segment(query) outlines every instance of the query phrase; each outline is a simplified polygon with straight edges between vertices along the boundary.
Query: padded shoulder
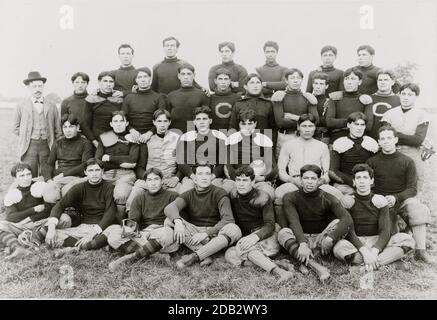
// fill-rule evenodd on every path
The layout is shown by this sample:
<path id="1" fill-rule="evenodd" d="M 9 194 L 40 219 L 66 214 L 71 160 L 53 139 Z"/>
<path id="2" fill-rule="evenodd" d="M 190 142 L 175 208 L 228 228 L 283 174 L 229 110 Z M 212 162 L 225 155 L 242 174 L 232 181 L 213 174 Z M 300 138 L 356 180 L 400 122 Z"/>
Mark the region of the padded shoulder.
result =
<path id="1" fill-rule="evenodd" d="M 254 138 L 254 142 L 258 145 L 262 147 L 273 147 L 273 142 L 269 137 L 265 135 L 260 133 L 256 133 L 255 137 Z"/>
<path id="2" fill-rule="evenodd" d="M 336 92 L 332 92 L 328 95 L 330 99 L 335 101 L 342 100 L 343 98 L 343 91 L 334 91 Z"/>
<path id="3" fill-rule="evenodd" d="M 20 202 L 22 199 L 22 194 L 20 190 L 16 188 L 15 188 L 8 191 L 4 198 L 4 205 L 8 207 Z"/>
<path id="4" fill-rule="evenodd" d="M 240 132 L 236 132 L 232 134 L 227 138 L 227 144 L 229 145 L 233 145 L 239 143 L 243 139 L 241 134 Z"/>
<path id="5" fill-rule="evenodd" d="M 367 105 L 372 103 L 373 101 L 373 100 L 370 95 L 365 94 L 361 94 L 363 95 L 360 95 L 359 99 L 362 104 Z"/>
<path id="6" fill-rule="evenodd" d="M 307 92 L 302 92 L 302 94 L 310 104 L 317 105 L 318 102 L 316 97 L 311 93 Z"/>
<path id="7" fill-rule="evenodd" d="M 341 137 L 337 139 L 336 139 L 333 144 L 333 150 L 341 154 L 347 151 L 353 147 L 353 141 L 347 137 Z"/>
<path id="8" fill-rule="evenodd" d="M 363 139 L 363 143 L 362 141 L 361 146 L 366 150 L 375 153 L 377 153 L 379 149 L 379 146 L 377 142 L 372 138 L 368 136 L 364 136 Z"/>
<path id="9" fill-rule="evenodd" d="M 188 142 L 196 140 L 197 134 L 197 132 L 193 130 L 191 131 L 189 131 L 183 134 L 180 138 L 181 141 L 186 141 Z"/>
<path id="10" fill-rule="evenodd" d="M 372 198 L 371 200 L 374 206 L 378 208 L 379 209 L 384 207 L 388 205 L 388 202 L 385 197 L 381 195 L 375 194 Z"/>
<path id="11" fill-rule="evenodd" d="M 211 130 L 212 134 L 218 139 L 225 141 L 227 141 L 227 137 L 223 132 L 216 130 Z"/>

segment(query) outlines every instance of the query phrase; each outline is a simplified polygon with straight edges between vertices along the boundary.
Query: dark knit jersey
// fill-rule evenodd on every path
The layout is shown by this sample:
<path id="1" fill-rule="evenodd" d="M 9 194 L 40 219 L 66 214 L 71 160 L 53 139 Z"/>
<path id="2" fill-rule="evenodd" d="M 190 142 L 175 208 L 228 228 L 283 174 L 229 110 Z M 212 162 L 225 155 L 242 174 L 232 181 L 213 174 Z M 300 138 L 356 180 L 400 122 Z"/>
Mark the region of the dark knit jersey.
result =
<path id="1" fill-rule="evenodd" d="M 73 207 L 81 213 L 81 223 L 86 224 L 97 224 L 104 230 L 115 221 L 116 208 L 113 196 L 114 187 L 112 183 L 107 181 L 102 181 L 98 184 L 94 185 L 86 181 L 73 186 L 52 209 L 50 216 L 55 217 L 59 219 L 64 210 L 69 207 Z"/>
<path id="2" fill-rule="evenodd" d="M 30 186 L 25 188 L 18 186 L 16 189 L 20 192 L 22 196 L 21 200 L 17 203 L 13 204 L 9 206 L 5 206 L 6 221 L 16 223 L 21 221 L 29 217 L 32 221 L 37 221 L 46 218 L 50 215 L 50 211 L 52 207 L 52 204 L 45 203 L 42 197 L 38 198 L 34 197 L 31 193 L 30 189 L 34 182 Z M 45 204 L 45 209 L 41 212 L 36 212 L 34 209 L 35 206 L 42 205 L 40 204 Z"/>
<path id="3" fill-rule="evenodd" d="M 377 73 L 382 69 L 378 67 L 371 65 L 367 67 L 357 66 L 355 67 L 362 72 L 363 76 L 361 84 L 358 89 L 359 92 L 363 94 L 369 94 L 369 95 L 373 94 L 378 91 L 377 82 Z"/>
<path id="4" fill-rule="evenodd" d="M 361 94 L 357 92 L 343 92 L 343 98 L 339 100 L 335 100 L 329 99 L 327 102 L 327 109 L 325 118 L 326 120 L 327 127 L 331 129 L 332 133 L 331 138 L 331 142 L 332 142 L 339 137 L 347 135 L 348 130 L 347 127 L 347 119 L 350 114 L 354 112 L 362 112 L 367 116 L 366 131 L 370 130 L 373 124 L 372 104 L 364 105 L 359 99 Z"/>
<path id="5" fill-rule="evenodd" d="M 150 89 L 145 90 L 137 90 L 137 93 L 130 93 L 125 98 L 122 105 L 122 109 L 125 113 L 129 122 L 129 127 L 134 129 L 143 134 L 150 130 L 154 127 L 153 122 L 153 113 L 159 109 L 165 109 L 167 105 L 166 101 L 166 97 L 162 94 L 157 93 Z"/>
<path id="6" fill-rule="evenodd" d="M 373 190 L 376 194 L 389 195 L 395 196 L 397 204 L 401 204 L 406 199 L 416 196 L 417 192 L 417 178 L 416 167 L 413 159 L 397 151 L 392 154 L 385 154 L 381 152 L 367 160 L 366 162 L 374 171 L 374 186 Z"/>
<path id="7" fill-rule="evenodd" d="M 93 141 L 93 135 L 91 131 L 90 124 L 91 120 L 89 111 L 88 110 L 89 106 L 85 99 L 89 93 L 86 92 L 82 94 L 77 94 L 75 93 L 71 96 L 63 100 L 61 104 L 61 117 L 65 114 L 71 114 L 75 115 L 79 122 L 81 132 L 86 136 L 88 140 Z"/>
<path id="8" fill-rule="evenodd" d="M 368 135 L 378 141 L 378 131 L 382 124 L 381 122 L 380 122 L 384 113 L 392 108 L 400 105 L 400 100 L 399 96 L 393 93 L 387 95 L 383 95 L 376 93 L 371 96 L 373 101 L 372 105 L 373 121 L 373 125 Z"/>
<path id="9" fill-rule="evenodd" d="M 258 197 L 259 193 L 264 193 L 263 191 L 253 188 L 250 192 L 244 195 L 238 194 L 235 198 L 231 198 L 232 211 L 237 225 L 239 226 L 244 236 L 251 234 L 256 230 L 255 234 L 259 237 L 260 240 L 266 239 L 272 235 L 275 229 L 275 219 L 273 205 L 272 201 L 267 194 L 264 195 L 268 200 L 266 204 L 262 206 L 256 206 L 251 202 Z"/>
<path id="10" fill-rule="evenodd" d="M 324 94 L 322 95 L 317 95 L 315 96 L 317 100 L 317 111 L 319 118 L 319 120 L 318 127 L 322 127 L 325 128 L 326 126 L 326 121 L 325 116 L 327 96 Z"/>
<path id="11" fill-rule="evenodd" d="M 178 197 L 178 193 L 171 191 L 162 189 L 156 193 L 152 194 L 147 191 L 137 196 L 133 199 L 129 213 L 129 219 L 136 221 L 140 228 L 143 229 L 153 224 L 163 225 L 166 218 L 164 212 L 164 208 Z"/>
<path id="12" fill-rule="evenodd" d="M 292 230 L 298 243 L 307 242 L 304 234 L 319 234 L 325 229 L 332 220 L 336 219 L 340 220 L 335 229 L 328 234 L 333 240 L 338 240 L 348 233 L 352 224 L 352 220 L 349 214 L 335 197 L 319 189 L 315 191 L 307 193 L 302 190 L 286 193 L 283 198 L 283 210 L 289 226 Z"/>
<path id="13" fill-rule="evenodd" d="M 124 67 L 120 66 L 120 68 L 109 72 L 113 75 L 115 79 L 115 83 L 114 90 L 122 91 L 124 95 L 125 96 L 130 93 L 132 92 L 132 88 L 135 84 L 136 86 L 135 80 L 137 73 L 136 69 L 131 65 L 132 66 Z"/>
<path id="14" fill-rule="evenodd" d="M 198 107 L 205 106 L 209 106 L 209 100 L 202 90 L 194 87 L 181 87 L 181 88 L 168 94 L 168 109 L 171 114 L 172 121 L 171 123 L 171 127 L 179 130 L 184 133 L 188 131 L 187 124 L 188 121 L 192 121 L 194 117 L 194 110 Z"/>
<path id="15" fill-rule="evenodd" d="M 274 92 L 278 90 L 285 90 L 286 86 L 285 77 L 285 73 L 287 70 L 287 68 L 279 65 L 277 62 L 266 62 L 263 66 L 256 68 L 256 72 L 261 76 L 262 82 L 266 82 L 266 86 L 263 89 L 263 95 L 268 98 L 271 97 Z"/>
<path id="16" fill-rule="evenodd" d="M 137 163 L 139 155 L 139 144 L 132 143 L 126 140 L 125 136 L 128 132 L 124 132 L 117 135 L 119 140 L 114 145 L 108 146 L 104 146 L 103 143 L 99 143 L 95 155 L 97 159 L 102 160 L 103 155 L 109 155 L 109 161 L 103 162 L 104 170 L 119 169 L 121 163 Z"/>
<path id="17" fill-rule="evenodd" d="M 310 93 L 314 92 L 313 91 L 313 79 L 315 74 L 318 73 L 325 73 L 327 74 L 329 78 L 328 83 L 329 85 L 326 91 L 327 96 L 330 92 L 341 91 L 343 90 L 343 71 L 339 69 L 334 68 L 333 66 L 329 67 L 320 66 L 318 70 L 314 70 L 309 73 L 308 77 L 308 81 L 306 91 Z"/>
<path id="18" fill-rule="evenodd" d="M 223 129 L 228 130 L 233 107 L 236 102 L 241 99 L 241 94 L 235 93 L 230 90 L 223 92 L 217 91 L 209 97 L 209 106 L 212 111 L 212 123 L 210 128 L 218 130 Z"/>
<path id="19" fill-rule="evenodd" d="M 65 176 L 72 176 L 83 177 L 84 175 L 85 165 L 86 161 L 94 156 L 94 151 L 90 141 L 78 135 L 70 139 L 63 137 L 57 140 L 51 148 L 49 157 L 45 165 L 43 165 L 42 172 L 45 180 L 51 179 L 61 173 Z M 57 167 L 55 166 L 57 161 Z"/>
<path id="20" fill-rule="evenodd" d="M 231 61 L 216 65 L 210 68 L 209 72 L 208 79 L 209 86 L 212 91 L 216 91 L 216 86 L 214 80 L 216 77 L 216 71 L 221 68 L 225 69 L 229 71 L 231 75 L 231 82 L 239 81 L 239 87 L 232 87 L 232 92 L 244 92 L 243 84 L 243 80 L 245 79 L 248 74 L 246 69 L 242 65 L 234 63 L 235 62 Z"/>
<path id="21" fill-rule="evenodd" d="M 290 113 L 299 116 L 303 114 L 309 113 L 313 114 L 316 119 L 318 118 L 317 108 L 315 104 L 311 104 L 302 94 L 301 90 L 287 90 L 285 95 L 282 101 L 273 103 L 273 108 L 276 125 L 279 131 L 285 130 L 294 131 L 297 129 L 297 120 L 288 119 L 284 118 L 284 113 Z"/>
<path id="22" fill-rule="evenodd" d="M 349 209 L 353 222 L 353 228 L 346 238 L 359 250 L 363 245 L 359 238 L 356 236 L 374 236 L 378 235 L 379 237 L 374 247 L 382 251 L 390 239 L 390 218 L 388 205 L 378 209 L 372 202 L 373 192 L 366 196 L 363 196 L 356 193 L 354 194 L 355 201 L 354 205 Z"/>

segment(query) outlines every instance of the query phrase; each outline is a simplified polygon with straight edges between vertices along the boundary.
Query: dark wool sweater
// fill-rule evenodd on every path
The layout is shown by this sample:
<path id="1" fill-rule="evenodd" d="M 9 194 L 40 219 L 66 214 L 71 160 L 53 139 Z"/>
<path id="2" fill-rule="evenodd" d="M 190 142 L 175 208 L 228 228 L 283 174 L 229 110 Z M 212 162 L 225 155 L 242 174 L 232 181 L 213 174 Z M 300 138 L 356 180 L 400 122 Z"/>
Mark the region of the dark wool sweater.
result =
<path id="1" fill-rule="evenodd" d="M 256 207 L 255 205 L 251 204 L 251 200 L 255 199 L 261 191 L 254 188 L 248 193 L 244 195 L 238 194 L 236 198 L 232 198 L 231 201 L 232 209 L 236 223 L 242 231 L 243 236 L 247 236 L 256 230 L 255 234 L 259 237 L 260 241 L 269 237 L 274 233 L 275 227 L 275 220 L 273 204 L 268 195 L 265 197 L 269 199 L 265 205 Z"/>
<path id="2" fill-rule="evenodd" d="M 318 128 L 319 127 L 326 128 L 326 121 L 324 111 L 325 113 L 325 104 L 327 100 L 327 96 L 325 94 L 323 95 L 319 95 L 315 96 L 318 102 L 317 105 L 317 111 L 319 118 Z"/>
<path id="3" fill-rule="evenodd" d="M 61 214 L 69 207 L 73 207 L 81 212 L 81 223 L 86 224 L 98 224 L 102 230 L 104 230 L 115 221 L 116 212 L 116 208 L 113 196 L 114 187 L 112 183 L 107 181 L 102 180 L 99 184 L 93 185 L 87 181 L 73 186 L 57 204 L 52 208 L 50 216 L 53 217 L 60 218 Z"/>
<path id="4" fill-rule="evenodd" d="M 150 89 L 145 90 L 138 90 L 137 93 L 131 93 L 126 96 L 124 100 L 121 108 L 125 113 L 129 122 L 129 127 L 136 130 L 142 134 L 154 128 L 153 123 L 153 113 L 159 109 L 165 109 L 167 105 L 166 98 L 163 94 L 159 94 Z"/>
<path id="5" fill-rule="evenodd" d="M 368 120 L 366 126 L 366 131 L 369 131 L 373 125 L 372 104 L 364 105 L 359 99 L 361 93 L 355 92 L 343 92 L 343 98 L 340 100 L 328 100 L 327 110 L 325 115 L 326 123 L 328 128 L 332 129 L 331 142 L 332 142 L 339 137 L 347 135 L 348 130 L 347 127 L 347 119 L 350 114 L 354 112 L 361 112 L 366 115 Z"/>
<path id="6" fill-rule="evenodd" d="M 332 220 L 336 219 L 340 220 L 338 224 L 334 230 L 328 234 L 333 240 L 338 240 L 348 233 L 352 225 L 352 220 L 349 214 L 335 197 L 319 189 L 308 194 L 302 190 L 286 193 L 283 199 L 283 210 L 289 226 L 292 230 L 298 243 L 307 242 L 304 234 L 319 234 L 325 229 Z"/>
<path id="7" fill-rule="evenodd" d="M 70 139 L 63 137 L 56 141 L 51 148 L 49 158 L 44 166 L 43 164 L 42 173 L 46 181 L 61 173 L 65 176 L 72 176 L 83 177 L 84 175 L 85 165 L 86 161 L 94 156 L 94 151 L 91 142 L 79 135 Z M 56 161 L 57 163 L 57 168 L 55 169 Z"/>
<path id="8" fill-rule="evenodd" d="M 320 70 L 314 70 L 309 73 L 308 77 L 308 81 L 306 91 L 312 93 L 313 91 L 313 78 L 316 73 L 321 73 L 319 72 L 325 73 L 327 74 L 329 78 L 328 83 L 329 85 L 326 91 L 327 96 L 330 92 L 341 91 L 343 90 L 343 71 L 335 68 L 333 66 L 329 67 L 320 66 Z"/>
<path id="9" fill-rule="evenodd" d="M 268 98 L 271 97 L 274 91 L 281 90 L 285 90 L 287 84 L 286 84 L 284 75 L 287 70 L 287 68 L 279 65 L 277 62 L 266 62 L 263 66 L 256 68 L 256 72 L 261 76 L 262 82 L 266 82 L 266 87 L 263 87 L 263 95 Z"/>
<path id="10" fill-rule="evenodd" d="M 208 78 L 209 86 L 212 91 L 216 91 L 216 86 L 214 82 L 216 75 L 216 71 L 221 68 L 228 70 L 231 74 L 231 82 L 239 81 L 239 87 L 235 88 L 231 87 L 233 92 L 244 92 L 243 84 L 243 80 L 245 79 L 248 74 L 246 69 L 242 65 L 234 63 L 233 60 L 229 62 L 223 63 L 211 67 L 209 73 Z"/>
<path id="11" fill-rule="evenodd" d="M 163 225 L 166 218 L 164 212 L 164 208 L 178 197 L 178 193 L 171 191 L 162 189 L 153 195 L 147 191 L 135 197 L 132 202 L 131 208 L 129 212 L 129 219 L 136 221 L 140 228 L 143 229 L 153 224 Z"/>
<path id="12" fill-rule="evenodd" d="M 139 155 L 139 144 L 131 143 L 125 139 L 126 132 L 122 133 L 116 134 L 118 137 L 118 141 L 114 145 L 106 147 L 102 145 L 104 144 L 99 142 L 95 155 L 97 159 L 102 160 L 103 155 L 109 155 L 109 162 L 103 162 L 104 166 L 104 170 L 119 169 L 121 163 L 137 163 Z"/>
<path id="13" fill-rule="evenodd" d="M 381 152 L 367 160 L 366 162 L 374 171 L 374 186 L 373 190 L 376 194 L 389 195 L 395 196 L 397 204 L 399 205 L 406 199 L 416 196 L 417 192 L 417 176 L 415 163 L 411 158 L 397 151 L 392 154 L 385 154 Z"/>
<path id="14" fill-rule="evenodd" d="M 210 128 L 218 130 L 223 129 L 228 130 L 233 107 L 236 102 L 241 99 L 241 95 L 233 92 L 230 89 L 224 92 L 220 92 L 216 91 L 209 99 L 209 106 L 212 111 L 212 123 Z"/>
<path id="15" fill-rule="evenodd" d="M 363 196 L 355 193 L 355 203 L 349 211 L 353 220 L 353 228 L 346 238 L 359 250 L 363 245 L 359 238 L 356 236 L 372 236 L 379 235 L 378 241 L 375 243 L 374 247 L 382 251 L 387 244 L 390 238 L 390 219 L 388 206 L 383 207 L 378 209 L 372 202 L 373 192 L 366 196 Z"/>
<path id="16" fill-rule="evenodd" d="M 65 114 L 72 114 L 76 116 L 79 122 L 81 132 L 85 135 L 88 140 L 93 141 L 93 135 L 90 126 L 91 119 L 89 109 L 88 111 L 89 106 L 85 99 L 89 93 L 85 92 L 86 93 L 80 95 L 75 93 L 71 96 L 63 100 L 61 104 L 61 117 Z"/>
<path id="17" fill-rule="evenodd" d="M 202 90 L 198 89 L 194 87 L 181 87 L 181 88 L 168 94 L 168 109 L 171 114 L 172 121 L 171 123 L 171 127 L 179 130 L 184 133 L 190 130 L 187 127 L 187 121 L 193 121 L 195 108 L 203 106 L 209 106 L 209 100 Z M 194 123 L 193 128 L 194 130 Z"/>
<path id="18" fill-rule="evenodd" d="M 309 113 L 313 114 L 316 119 L 319 118 L 316 105 L 310 103 L 302 94 L 301 90 L 287 90 L 282 102 L 273 102 L 273 108 L 276 125 L 279 131 L 285 130 L 294 131 L 297 129 L 297 120 L 285 119 L 284 117 L 284 113 L 290 113 L 299 116 L 303 114 Z"/>
<path id="19" fill-rule="evenodd" d="M 378 141 L 378 129 L 382 126 L 381 119 L 385 112 L 392 108 L 400 105 L 400 100 L 399 96 L 392 93 L 388 95 L 383 95 L 376 93 L 371 95 L 373 101 L 372 106 L 373 121 L 373 125 L 368 135 Z"/>
<path id="20" fill-rule="evenodd" d="M 21 221 L 29 217 L 33 221 L 37 221 L 48 217 L 52 208 L 53 204 L 44 203 L 43 198 L 36 198 L 31 195 L 30 189 L 33 183 L 28 187 L 23 188 L 19 186 L 16 188 L 22 193 L 22 198 L 19 202 L 14 204 L 10 206 L 5 206 L 6 221 L 16 223 Z M 40 213 L 35 212 L 34 207 L 41 204 L 45 204 L 45 209 Z"/>
<path id="21" fill-rule="evenodd" d="M 111 71 L 111 74 L 113 74 L 115 78 L 115 83 L 114 90 L 122 91 L 124 96 L 132 92 L 132 88 L 135 84 L 136 86 L 135 80 L 137 72 L 135 68 L 131 65 L 132 66 L 124 67 L 120 66 L 120 68 L 116 70 Z"/>
<path id="22" fill-rule="evenodd" d="M 218 233 L 227 223 L 235 223 L 229 197 L 224 189 L 211 185 L 206 190 L 198 191 L 197 188 L 192 189 L 180 194 L 176 201 L 182 200 L 185 211 L 182 215 L 183 218 L 195 226 L 204 227 L 213 227 L 205 232 L 210 236 Z M 174 211 L 166 207 L 166 216 L 173 221 L 177 219 L 182 217 L 177 210 Z"/>

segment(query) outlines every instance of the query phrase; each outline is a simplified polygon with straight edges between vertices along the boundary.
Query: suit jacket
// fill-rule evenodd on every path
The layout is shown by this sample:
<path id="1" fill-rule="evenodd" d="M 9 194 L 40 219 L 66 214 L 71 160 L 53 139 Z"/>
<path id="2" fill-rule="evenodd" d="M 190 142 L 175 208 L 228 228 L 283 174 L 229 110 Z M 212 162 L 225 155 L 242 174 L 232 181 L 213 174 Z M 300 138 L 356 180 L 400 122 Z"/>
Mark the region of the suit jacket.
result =
<path id="1" fill-rule="evenodd" d="M 31 99 L 27 98 L 19 103 L 16 108 L 14 116 L 14 124 L 13 131 L 18 137 L 18 156 L 20 161 L 30 145 L 33 121 L 33 104 Z M 60 116 L 56 105 L 44 98 L 43 106 L 43 110 L 47 125 L 48 144 L 50 149 L 56 139 L 62 136 L 62 132 L 60 124 Z"/>

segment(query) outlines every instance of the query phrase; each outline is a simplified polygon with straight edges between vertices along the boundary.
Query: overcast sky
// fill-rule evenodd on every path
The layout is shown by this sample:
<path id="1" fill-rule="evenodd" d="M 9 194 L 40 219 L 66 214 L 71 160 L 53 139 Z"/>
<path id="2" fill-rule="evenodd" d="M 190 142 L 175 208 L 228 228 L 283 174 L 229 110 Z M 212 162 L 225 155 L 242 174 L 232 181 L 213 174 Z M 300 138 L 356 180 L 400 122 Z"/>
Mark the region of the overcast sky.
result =
<path id="1" fill-rule="evenodd" d="M 163 1 L 102 1 L 68 1 L 46 0 L 42 1 L 0 0 L 0 38 L 2 42 L 1 58 L 0 96 L 22 96 L 27 94 L 22 81 L 30 70 L 37 70 L 47 77 L 46 93 L 54 92 L 63 97 L 70 95 L 72 90 L 69 78 L 76 71 L 86 71 L 92 78 L 91 86 L 95 88 L 97 75 L 100 71 L 118 68 L 119 64 L 117 49 L 121 43 L 130 43 L 135 49 L 134 67 L 151 66 L 163 59 L 161 39 L 172 34 L 182 42 L 178 56 L 192 63 L 196 68 L 198 82 L 206 87 L 208 70 L 211 66 L 220 62 L 217 44 L 226 40 L 236 42 L 234 61 L 245 66 L 249 72 L 264 63 L 262 45 L 267 40 L 277 41 L 280 46 L 278 62 L 288 67 L 298 67 L 306 74 L 320 64 L 320 49 L 323 45 L 332 44 L 338 48 L 337 67 L 343 69 L 356 65 L 356 48 L 361 44 L 371 44 L 376 50 L 374 65 L 390 68 L 404 61 L 416 62 L 419 67 L 415 80 L 421 84 L 423 93 L 419 101 L 426 107 L 434 107 L 437 68 L 436 25 L 437 9 L 434 1 L 285 1 L 281 0 L 271 1 L 199 1 L 195 0 Z M 374 30 L 363 30 L 360 26 L 360 7 L 367 4 L 374 8 Z M 64 15 L 60 11 L 61 5 L 70 5 L 74 11 L 74 28 L 70 30 L 61 29 L 60 21 Z"/>

